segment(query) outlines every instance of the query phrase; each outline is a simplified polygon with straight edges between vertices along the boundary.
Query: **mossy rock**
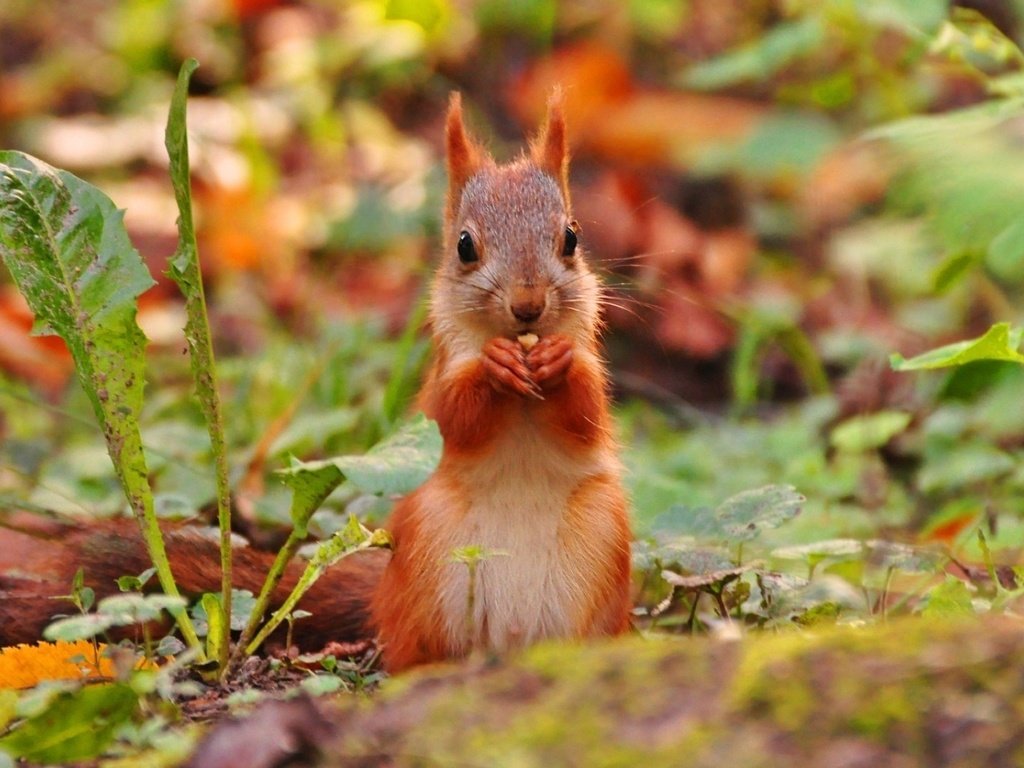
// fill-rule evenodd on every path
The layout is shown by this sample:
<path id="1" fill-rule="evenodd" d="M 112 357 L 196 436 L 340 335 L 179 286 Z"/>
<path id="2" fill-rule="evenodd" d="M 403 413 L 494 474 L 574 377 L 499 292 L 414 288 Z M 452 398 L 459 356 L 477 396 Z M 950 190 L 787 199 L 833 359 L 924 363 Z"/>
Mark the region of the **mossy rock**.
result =
<path id="1" fill-rule="evenodd" d="M 560 766 L 632 767 L 825 765 L 834 766 L 1024 766 L 1024 623 L 1011 618 L 954 622 L 908 619 L 873 627 L 835 627 L 799 633 L 752 634 L 739 641 L 637 637 L 584 646 L 542 645 L 509 660 L 472 662 L 423 670 L 389 681 L 382 692 L 364 703 L 345 702 L 330 717 L 338 726 L 338 738 L 325 752 L 324 766 L 484 766 L 524 768 Z"/>

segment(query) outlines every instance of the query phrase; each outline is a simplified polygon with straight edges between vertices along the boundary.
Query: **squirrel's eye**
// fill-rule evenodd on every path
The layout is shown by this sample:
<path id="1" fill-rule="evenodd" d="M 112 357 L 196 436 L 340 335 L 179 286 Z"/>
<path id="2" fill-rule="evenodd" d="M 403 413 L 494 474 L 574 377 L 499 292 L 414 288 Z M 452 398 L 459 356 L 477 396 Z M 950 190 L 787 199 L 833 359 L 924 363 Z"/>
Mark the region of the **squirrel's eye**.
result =
<path id="1" fill-rule="evenodd" d="M 577 236 L 575 231 L 568 226 L 565 231 L 565 236 L 562 254 L 565 258 L 574 255 L 577 245 Z"/>
<path id="2" fill-rule="evenodd" d="M 464 264 L 469 264 L 478 261 L 479 257 L 476 250 L 472 237 L 468 231 L 462 231 L 459 237 L 457 245 L 457 250 L 460 261 Z"/>

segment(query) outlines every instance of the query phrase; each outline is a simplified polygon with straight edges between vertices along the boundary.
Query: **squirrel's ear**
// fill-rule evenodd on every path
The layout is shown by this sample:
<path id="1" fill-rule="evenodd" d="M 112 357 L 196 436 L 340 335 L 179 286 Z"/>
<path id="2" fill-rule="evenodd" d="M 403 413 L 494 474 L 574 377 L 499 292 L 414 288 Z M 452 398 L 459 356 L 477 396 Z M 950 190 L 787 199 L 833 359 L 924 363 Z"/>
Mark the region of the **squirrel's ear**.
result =
<path id="1" fill-rule="evenodd" d="M 460 93 L 454 91 L 450 97 L 446 121 L 446 145 L 448 178 L 449 182 L 448 201 L 450 207 L 457 209 L 462 190 L 466 183 L 481 167 L 483 160 L 482 152 L 474 140 L 467 134 L 463 120 L 461 97 Z"/>
<path id="2" fill-rule="evenodd" d="M 531 155 L 534 163 L 557 180 L 568 203 L 568 154 L 565 123 L 563 112 L 563 99 L 561 90 L 557 89 L 549 96 L 547 117 L 543 127 L 531 144 Z"/>

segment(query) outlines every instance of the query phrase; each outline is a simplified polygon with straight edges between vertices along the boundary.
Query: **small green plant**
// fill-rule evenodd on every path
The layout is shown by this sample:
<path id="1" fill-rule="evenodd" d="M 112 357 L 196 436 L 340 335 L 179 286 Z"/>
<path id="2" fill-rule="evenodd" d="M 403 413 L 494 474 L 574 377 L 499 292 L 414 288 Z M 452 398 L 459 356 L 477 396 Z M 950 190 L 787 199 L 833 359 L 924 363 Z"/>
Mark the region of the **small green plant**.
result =
<path id="1" fill-rule="evenodd" d="M 215 468 L 222 582 L 220 595 L 205 595 L 200 599 L 206 624 L 206 644 L 202 642 L 175 584 L 158 522 L 140 430 L 146 341 L 135 320 L 138 296 L 154 283 L 144 263 L 130 242 L 120 213 L 101 191 L 75 177 L 19 152 L 0 152 L 0 254 L 36 316 L 36 330 L 59 334 L 71 351 L 80 383 L 100 424 L 117 476 L 139 524 L 164 595 L 128 595 L 104 600 L 90 613 L 94 596 L 79 583 L 70 598 L 83 615 L 62 620 L 46 630 L 53 637 L 94 637 L 110 628 L 148 621 L 166 609 L 175 619 L 187 644 L 200 663 L 210 658 L 213 676 L 222 676 L 247 653 L 253 653 L 284 620 L 294 620 L 296 603 L 329 565 L 359 549 L 390 545 L 387 533 L 368 531 L 355 519 L 319 547 L 293 591 L 266 624 L 262 624 L 272 592 L 309 531 L 309 519 L 333 490 L 346 480 L 366 494 L 406 493 L 422 482 L 437 464 L 441 440 L 435 424 L 421 418 L 403 427 L 364 456 L 350 456 L 306 464 L 295 462 L 279 476 L 293 490 L 292 529 L 251 611 L 233 655 L 229 646 L 234 617 L 231 583 L 230 489 L 223 421 L 192 217 L 185 109 L 189 80 L 198 63 L 190 59 L 182 66 L 171 103 L 165 138 L 178 210 L 179 241 L 168 271 L 185 296 L 187 337 L 194 385 L 206 423 Z M 411 375 L 407 365 L 394 369 L 382 426 L 390 428 Z M 416 340 L 411 324 L 402 347 L 411 352 Z M 122 588 L 137 589 L 144 581 L 143 577 L 123 581 Z"/>
<path id="2" fill-rule="evenodd" d="M 207 647 L 221 670 L 226 672 L 230 645 L 230 633 L 232 609 L 232 588 L 231 505 L 226 446 L 222 414 L 217 384 L 217 377 L 192 213 L 190 174 L 186 122 L 186 105 L 189 79 L 199 64 L 195 59 L 189 59 L 182 65 L 171 102 L 166 131 L 165 143 L 170 160 L 170 173 L 179 212 L 178 225 L 179 238 L 177 248 L 169 263 L 168 273 L 178 285 L 185 299 L 187 316 L 185 331 L 196 393 L 208 430 L 215 467 L 217 516 L 220 535 L 221 577 L 220 601 L 206 600 L 210 624 Z"/>
<path id="3" fill-rule="evenodd" d="M 476 586 L 479 564 L 490 558 L 508 556 L 507 552 L 500 550 L 490 550 L 478 545 L 470 545 L 455 549 L 451 556 L 451 562 L 465 565 L 467 569 L 466 624 L 469 637 L 476 637 L 475 604 Z"/>
<path id="4" fill-rule="evenodd" d="M 741 493 L 713 509 L 675 507 L 653 521 L 651 537 L 635 543 L 634 566 L 644 576 L 642 607 L 637 610 L 641 624 L 651 628 L 670 629 L 680 627 L 689 632 L 717 623 L 776 628 L 842 620 L 883 621 L 894 612 L 918 611 L 931 615 L 965 608 L 972 615 L 980 610 L 1002 611 L 1022 590 L 1000 587 L 990 555 L 986 560 L 990 572 L 989 585 L 983 588 L 992 598 L 979 603 L 961 599 L 969 587 L 960 579 L 950 584 L 944 574 L 954 557 L 942 548 L 875 539 L 831 539 L 768 549 L 758 542 L 764 530 L 791 523 L 804 501 L 792 488 L 773 486 Z M 711 613 L 701 610 L 702 597 L 711 603 Z"/>

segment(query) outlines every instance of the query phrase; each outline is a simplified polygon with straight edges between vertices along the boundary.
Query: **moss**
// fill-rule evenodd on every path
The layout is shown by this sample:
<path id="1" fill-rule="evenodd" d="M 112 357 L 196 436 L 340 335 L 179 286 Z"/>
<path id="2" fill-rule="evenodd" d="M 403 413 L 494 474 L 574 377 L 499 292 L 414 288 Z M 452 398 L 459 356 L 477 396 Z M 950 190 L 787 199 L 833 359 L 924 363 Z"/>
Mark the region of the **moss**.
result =
<path id="1" fill-rule="evenodd" d="M 538 766 L 742 766 L 753 768 L 791 762 L 816 765 L 833 759 L 863 764 L 1012 765 L 1024 742 L 1024 670 L 1017 671 L 1024 630 L 1015 622 L 955 623 L 909 619 L 892 625 L 822 628 L 806 634 L 751 635 L 739 642 L 721 643 L 706 638 L 654 641 L 632 638 L 587 646 L 545 645 L 497 664 L 479 661 L 415 673 L 389 684 L 388 691 L 356 716 L 345 716 L 343 747 L 325 764 L 349 766 L 370 755 L 397 766 L 466 764 L 518 768 Z"/>

